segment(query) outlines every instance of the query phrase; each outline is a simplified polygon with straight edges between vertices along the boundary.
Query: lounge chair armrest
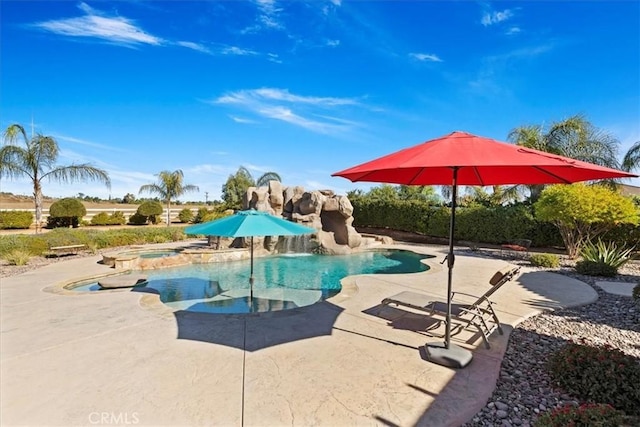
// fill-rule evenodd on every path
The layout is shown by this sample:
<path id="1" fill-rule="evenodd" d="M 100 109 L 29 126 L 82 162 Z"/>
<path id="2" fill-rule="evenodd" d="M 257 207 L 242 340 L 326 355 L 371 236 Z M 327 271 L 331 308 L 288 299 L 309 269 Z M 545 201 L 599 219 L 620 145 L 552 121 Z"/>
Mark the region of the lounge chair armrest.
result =
<path id="1" fill-rule="evenodd" d="M 452 298 L 456 295 L 462 295 L 466 296 L 476 299 L 482 298 L 476 295 L 460 292 L 453 292 L 452 294 Z"/>

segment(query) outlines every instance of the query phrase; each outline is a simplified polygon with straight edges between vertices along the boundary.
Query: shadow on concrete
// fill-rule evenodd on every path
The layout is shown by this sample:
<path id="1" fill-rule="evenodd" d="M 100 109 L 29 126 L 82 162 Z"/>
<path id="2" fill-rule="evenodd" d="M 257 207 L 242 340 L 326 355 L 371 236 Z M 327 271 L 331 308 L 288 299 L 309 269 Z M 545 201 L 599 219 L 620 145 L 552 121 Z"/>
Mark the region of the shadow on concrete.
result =
<path id="1" fill-rule="evenodd" d="M 178 328 L 178 339 L 185 339 L 212 343 L 237 348 L 251 352 L 286 343 L 322 336 L 331 335 L 336 319 L 344 309 L 324 301 L 309 306 L 269 313 L 237 314 L 230 315 L 205 313 L 182 310 L 174 312 Z"/>
<path id="2" fill-rule="evenodd" d="M 410 309 L 405 310 L 387 305 L 379 304 L 368 309 L 362 311 L 363 313 L 383 319 L 387 321 L 387 325 L 394 329 L 411 331 L 425 336 L 430 339 L 444 339 L 445 335 L 446 318 L 440 313 L 436 313 L 432 315 L 410 311 Z M 463 332 L 467 331 L 467 336 L 464 342 L 472 345 L 483 338 L 480 332 L 466 328 L 467 324 L 462 323 L 452 320 L 451 337 L 457 337 Z M 423 359 L 427 360 L 425 356 Z"/>

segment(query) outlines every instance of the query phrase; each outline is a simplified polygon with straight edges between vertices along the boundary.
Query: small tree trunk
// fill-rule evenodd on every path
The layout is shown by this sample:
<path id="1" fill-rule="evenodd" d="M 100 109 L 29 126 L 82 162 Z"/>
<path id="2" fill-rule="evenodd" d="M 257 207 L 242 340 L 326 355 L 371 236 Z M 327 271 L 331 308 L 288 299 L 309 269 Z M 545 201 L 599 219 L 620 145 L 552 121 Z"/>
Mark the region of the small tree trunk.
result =
<path id="1" fill-rule="evenodd" d="M 171 223 L 170 218 L 170 214 L 171 204 L 169 199 L 167 202 L 167 227 L 169 227 Z"/>
<path id="2" fill-rule="evenodd" d="M 42 194 L 41 187 L 37 181 L 34 185 L 34 195 L 35 213 L 36 233 L 39 233 L 41 230 L 42 206 Z"/>

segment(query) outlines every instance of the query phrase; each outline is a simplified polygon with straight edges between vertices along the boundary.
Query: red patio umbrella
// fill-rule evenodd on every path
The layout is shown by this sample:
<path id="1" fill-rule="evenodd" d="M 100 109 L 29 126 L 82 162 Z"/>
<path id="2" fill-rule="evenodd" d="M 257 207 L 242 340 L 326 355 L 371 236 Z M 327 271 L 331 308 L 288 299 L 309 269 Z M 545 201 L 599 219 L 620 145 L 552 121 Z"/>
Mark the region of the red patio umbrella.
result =
<path id="1" fill-rule="evenodd" d="M 457 190 L 457 185 L 484 186 L 514 184 L 543 184 L 564 183 L 638 176 L 632 174 L 548 153 L 457 131 L 448 135 L 425 142 L 333 174 L 357 182 L 371 182 L 413 185 L 452 185 L 452 210 L 449 233 L 447 309 L 445 344 L 427 344 L 427 351 L 430 360 L 446 366 L 463 367 L 471 361 L 471 353 L 450 343 L 452 279 L 454 262 L 453 243 Z"/>

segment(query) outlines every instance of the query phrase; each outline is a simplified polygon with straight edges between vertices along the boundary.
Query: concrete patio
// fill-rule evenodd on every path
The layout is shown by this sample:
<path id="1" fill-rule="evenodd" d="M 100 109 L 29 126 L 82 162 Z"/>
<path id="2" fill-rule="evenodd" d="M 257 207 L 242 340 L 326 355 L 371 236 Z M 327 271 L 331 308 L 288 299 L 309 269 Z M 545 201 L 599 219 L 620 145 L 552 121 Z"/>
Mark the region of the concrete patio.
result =
<path id="1" fill-rule="evenodd" d="M 98 262 L 101 256 L 63 261 L 24 274 L 1 279 L 1 425 L 204 425 L 245 426 L 316 425 L 456 426 L 469 420 L 484 405 L 493 391 L 510 330 L 524 319 L 544 310 L 594 302 L 598 295 L 589 285 L 565 276 L 523 268 L 520 278 L 503 286 L 493 297 L 501 321 L 506 325 L 506 335 L 491 335 L 492 349 L 486 350 L 480 338 L 469 333 L 454 334 L 452 342 L 473 350 L 474 358 L 468 367 L 457 371 L 424 361 L 424 343 L 441 339 L 426 336 L 423 329 L 433 322 L 425 316 L 379 305 L 382 299 L 404 290 L 428 293 L 439 299 L 445 299 L 447 271 L 439 264 L 447 248 L 421 245 L 397 245 L 393 246 L 434 255 L 428 272 L 403 275 L 361 275 L 343 279 L 343 292 L 328 301 L 288 311 L 256 315 L 216 315 L 169 310 L 155 295 L 119 290 L 100 293 L 80 293 L 61 290 L 61 285 L 73 279 L 114 271 Z M 480 295 L 489 287 L 488 279 L 507 262 L 503 260 L 482 258 L 460 252 L 455 259 L 454 290 Z"/>

